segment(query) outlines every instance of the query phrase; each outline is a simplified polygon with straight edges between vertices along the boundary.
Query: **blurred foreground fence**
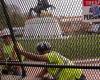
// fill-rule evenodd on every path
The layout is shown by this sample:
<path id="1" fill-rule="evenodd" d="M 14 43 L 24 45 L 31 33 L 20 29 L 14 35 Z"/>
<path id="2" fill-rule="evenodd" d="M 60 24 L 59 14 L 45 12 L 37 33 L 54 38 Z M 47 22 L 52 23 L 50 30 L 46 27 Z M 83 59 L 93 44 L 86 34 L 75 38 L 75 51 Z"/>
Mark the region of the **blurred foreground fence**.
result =
<path id="1" fill-rule="evenodd" d="M 69 15 L 68 14 L 67 18 L 62 16 L 62 17 L 53 16 L 53 14 L 48 12 L 44 13 L 41 14 L 40 17 L 36 16 L 37 15 L 32 15 L 32 11 L 31 13 L 31 17 L 29 14 L 31 10 L 29 9 L 28 8 L 29 12 L 28 14 L 28 10 L 25 14 L 24 12 L 30 4 L 25 5 L 28 2 L 25 2 L 17 0 L 3 0 L 6 2 L 5 3 L 0 0 L 0 45 L 0 80 L 42 80 L 36 77 L 44 68 L 67 68 L 82 69 L 85 76 L 86 76 L 87 80 L 100 80 L 100 43 L 100 34 L 94 34 L 91 30 L 91 25 L 88 23 L 86 23 L 82 22 L 79 18 L 81 17 L 75 18 L 77 17 L 69 17 Z M 38 42 L 45 41 L 46 41 L 50 42 L 52 46 L 52 50 L 57 51 L 63 55 L 67 58 L 70 58 L 76 64 L 72 66 L 64 65 L 62 65 L 48 64 L 44 62 L 37 62 L 26 59 L 24 60 L 26 61 L 22 61 L 18 52 L 19 51 L 13 48 L 15 47 L 10 46 L 10 49 L 9 46 L 10 44 L 5 47 L 7 48 L 4 49 L 6 43 L 5 42 L 5 41 L 9 41 L 9 38 L 7 38 L 7 40 L 2 39 L 3 33 L 2 35 L 2 31 L 5 29 L 10 30 L 11 37 L 13 42 L 13 44 L 16 48 L 17 42 L 21 43 L 23 47 L 24 47 L 26 51 L 35 52 L 36 52 L 36 48 L 35 48 Z M 21 66 L 21 70 L 25 72 L 26 72 L 26 76 L 19 76 L 20 74 L 16 76 L 17 75 L 12 75 L 12 71 L 11 70 L 9 74 L 4 75 L 3 73 L 2 75 L 2 71 L 4 67 L 4 66 L 8 66 L 11 68 L 11 66 L 17 67 L 15 66 Z M 2 58 L 2 54 L 6 54 L 4 53 L 7 52 L 13 52 L 12 49 L 17 53 L 18 61 L 12 61 L 14 60 L 6 61 L 8 59 L 3 55 L 3 60 Z M 73 3 L 70 7 L 77 10 L 77 7 L 76 9 Z M 76 5 L 79 7 L 78 5 L 81 1 L 79 0 Z M 74 11 L 71 12 L 70 10 L 70 16 L 73 12 Z M 15 26 L 16 30 L 13 30 L 13 26 L 14 28 Z M 51 76 L 48 74 L 44 76 Z M 68 5 L 71 3 L 69 2 L 67 3 L 70 3 L 66 5 Z M 16 35 L 18 36 L 16 40 Z M 32 2 L 29 0 L 29 1 L 29 3 Z M 31 3 L 34 4 L 34 2 Z M 2 51 L 5 50 L 6 50 L 7 51 Z M 71 73 L 67 74 L 70 75 L 70 74 Z M 22 27 L 20 28 L 17 27 Z M 18 6 L 19 4 L 19 8 Z"/>
<path id="2" fill-rule="evenodd" d="M 89 60 L 84 60 L 72 61 L 77 65 L 73 66 L 59 65 L 53 65 L 55 64 L 50 65 L 52 64 L 47 64 L 44 62 L 41 63 L 39 62 L 28 61 L 21 63 L 17 61 L 13 61 L 9 62 L 0 61 L 0 65 L 6 65 L 4 64 L 11 66 L 12 65 L 16 65 L 16 66 L 20 65 L 24 65 L 26 72 L 27 76 L 22 79 L 21 76 L 11 75 L 2 75 L 1 73 L 1 80 L 42 80 L 40 79 L 37 77 L 36 77 L 38 74 L 39 73 L 45 68 L 55 68 L 53 67 L 58 68 L 71 68 L 82 69 L 84 74 L 85 74 L 85 75 L 87 79 L 88 80 L 99 80 L 100 78 L 100 59 L 94 59 L 96 60 L 92 59 L 91 60 L 87 59 Z M 45 76 L 49 76 L 47 73 Z"/>

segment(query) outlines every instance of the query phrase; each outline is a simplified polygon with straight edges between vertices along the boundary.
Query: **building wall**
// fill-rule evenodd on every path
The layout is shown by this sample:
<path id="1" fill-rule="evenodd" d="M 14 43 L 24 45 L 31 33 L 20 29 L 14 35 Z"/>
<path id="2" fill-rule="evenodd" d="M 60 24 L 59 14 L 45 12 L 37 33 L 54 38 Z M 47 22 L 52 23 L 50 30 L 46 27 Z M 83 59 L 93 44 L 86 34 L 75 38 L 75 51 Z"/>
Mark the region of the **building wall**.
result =
<path id="1" fill-rule="evenodd" d="M 24 36 L 28 38 L 28 37 L 39 38 L 43 37 L 50 38 L 59 37 L 57 38 L 61 37 L 61 32 L 62 34 L 61 27 L 60 27 L 58 22 L 55 18 L 51 17 L 42 17 L 40 18 L 34 18 L 26 21 L 25 25 L 25 29 Z"/>
<path id="2" fill-rule="evenodd" d="M 91 31 L 92 25 L 88 22 L 84 22 L 82 21 L 82 17 L 67 17 L 69 18 L 65 17 L 61 17 L 60 19 L 60 23 L 59 21 L 62 31 L 63 29 L 63 32 L 67 33 L 74 32 L 87 32 Z"/>

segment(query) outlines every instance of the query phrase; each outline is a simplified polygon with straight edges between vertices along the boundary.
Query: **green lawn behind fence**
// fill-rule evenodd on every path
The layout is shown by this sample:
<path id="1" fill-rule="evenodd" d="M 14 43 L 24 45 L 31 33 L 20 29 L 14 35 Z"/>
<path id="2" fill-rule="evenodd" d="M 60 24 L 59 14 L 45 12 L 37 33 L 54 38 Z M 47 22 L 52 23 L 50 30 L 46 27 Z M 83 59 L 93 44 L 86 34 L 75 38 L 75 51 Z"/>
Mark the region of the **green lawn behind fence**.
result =
<path id="1" fill-rule="evenodd" d="M 63 54 L 64 55 L 68 58 L 73 59 L 81 59 L 79 58 L 83 59 L 86 58 L 84 59 L 89 58 L 96 58 L 100 57 L 100 35 L 82 35 L 78 36 L 73 36 L 68 39 L 40 39 L 26 40 L 20 40 L 20 41 L 26 50 L 31 52 L 35 52 L 36 51 L 36 47 L 35 49 L 37 43 L 41 41 L 47 41 L 51 43 L 52 47 L 53 50 L 58 51 L 58 52 Z"/>

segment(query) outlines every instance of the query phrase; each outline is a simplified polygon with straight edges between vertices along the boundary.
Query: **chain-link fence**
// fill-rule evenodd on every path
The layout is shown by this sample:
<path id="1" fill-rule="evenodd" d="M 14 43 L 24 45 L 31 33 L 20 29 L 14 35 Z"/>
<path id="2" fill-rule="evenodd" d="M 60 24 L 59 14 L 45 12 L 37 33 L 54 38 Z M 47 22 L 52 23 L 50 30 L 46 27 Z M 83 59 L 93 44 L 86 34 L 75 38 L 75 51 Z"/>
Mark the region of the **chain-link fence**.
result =
<path id="1" fill-rule="evenodd" d="M 89 21 L 90 22 L 83 20 L 82 8 L 84 11 L 82 3 L 86 4 L 90 1 L 86 0 L 87 3 L 85 3 L 85 0 L 81 1 L 82 0 L 65 0 L 67 1 L 61 0 L 0 0 L 0 80 L 100 80 L 100 32 L 99 21 L 94 23 L 95 22 Z M 86 14 L 84 18 L 85 20 L 86 18 Z M 87 18 L 90 19 L 90 17 Z"/>

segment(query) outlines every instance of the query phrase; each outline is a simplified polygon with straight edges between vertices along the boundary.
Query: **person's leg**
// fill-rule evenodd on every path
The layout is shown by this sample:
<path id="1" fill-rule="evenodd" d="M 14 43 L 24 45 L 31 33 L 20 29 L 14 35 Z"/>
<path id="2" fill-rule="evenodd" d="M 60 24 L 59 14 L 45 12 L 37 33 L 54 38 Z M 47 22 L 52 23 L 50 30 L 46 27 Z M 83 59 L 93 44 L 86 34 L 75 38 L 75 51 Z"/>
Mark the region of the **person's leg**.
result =
<path id="1" fill-rule="evenodd" d="M 83 74 L 82 74 L 79 80 L 87 80 L 85 75 Z"/>
<path id="2" fill-rule="evenodd" d="M 13 74 L 17 76 L 22 76 L 22 74 L 21 70 L 19 66 L 15 66 L 11 68 L 13 68 L 12 71 L 13 69 Z"/>

